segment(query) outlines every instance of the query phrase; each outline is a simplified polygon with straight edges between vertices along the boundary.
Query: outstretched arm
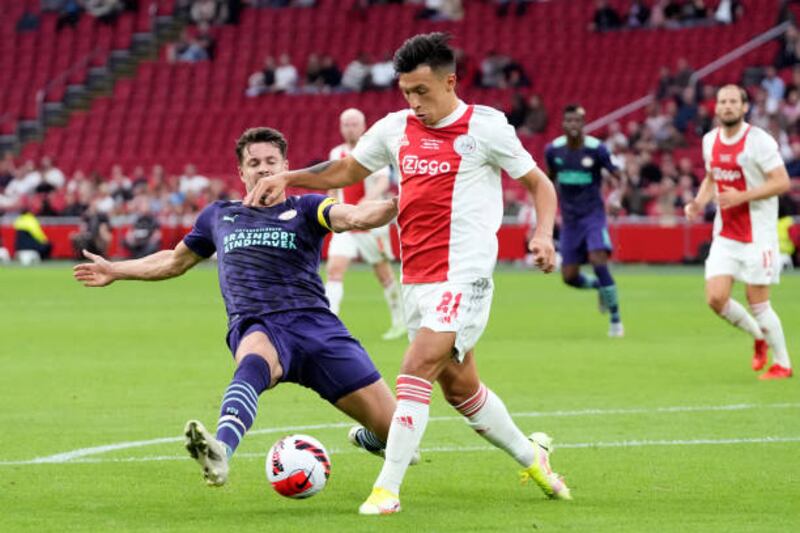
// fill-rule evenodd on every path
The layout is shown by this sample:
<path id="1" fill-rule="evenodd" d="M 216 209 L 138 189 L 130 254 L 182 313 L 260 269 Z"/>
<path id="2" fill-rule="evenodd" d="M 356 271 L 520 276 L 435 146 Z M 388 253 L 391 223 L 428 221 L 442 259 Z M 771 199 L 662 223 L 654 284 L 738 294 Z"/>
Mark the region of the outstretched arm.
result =
<path id="1" fill-rule="evenodd" d="M 252 190 L 248 192 L 243 203 L 248 206 L 269 206 L 277 202 L 286 188 L 291 186 L 319 190 L 325 190 L 341 188 L 365 179 L 371 172 L 351 156 L 349 156 L 344 159 L 323 162 L 308 168 L 268 176 L 260 179 Z"/>
<path id="2" fill-rule="evenodd" d="M 172 278 L 179 276 L 204 259 L 190 250 L 184 243 L 180 242 L 174 250 L 163 250 L 140 259 L 113 262 L 84 250 L 83 255 L 92 262 L 76 265 L 73 269 L 74 278 L 88 287 L 100 287 L 108 285 L 117 280 L 133 280 L 154 281 Z"/>
<path id="3" fill-rule="evenodd" d="M 533 198 L 537 219 L 537 223 L 534 235 L 529 244 L 529 250 L 533 253 L 536 266 L 546 273 L 552 272 L 555 267 L 555 251 L 552 238 L 557 204 L 555 189 L 550 179 L 537 167 L 520 177 L 520 181 L 527 187 Z"/>
<path id="4" fill-rule="evenodd" d="M 341 232 L 351 230 L 367 230 L 386 225 L 397 215 L 397 197 L 388 200 L 362 201 L 358 205 L 344 204 L 337 204 L 331 207 L 329 214 L 332 229 L 336 232 Z"/>

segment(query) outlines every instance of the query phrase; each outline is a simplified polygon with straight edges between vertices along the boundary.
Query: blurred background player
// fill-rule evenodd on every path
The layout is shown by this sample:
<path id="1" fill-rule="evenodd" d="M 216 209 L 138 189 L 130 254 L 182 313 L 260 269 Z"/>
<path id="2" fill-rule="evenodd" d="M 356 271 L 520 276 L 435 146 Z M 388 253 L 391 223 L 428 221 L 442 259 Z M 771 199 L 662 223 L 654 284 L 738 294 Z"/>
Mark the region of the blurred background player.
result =
<path id="1" fill-rule="evenodd" d="M 343 280 L 351 261 L 359 257 L 373 267 L 374 272 L 384 291 L 384 296 L 390 311 L 391 321 L 390 329 L 383 334 L 382 339 L 389 340 L 399 338 L 406 332 L 399 286 L 396 282 L 391 263 L 393 256 L 388 225 L 366 231 L 351 231 L 333 234 L 328 251 L 326 293 L 332 312 L 338 315 L 344 291 Z M 336 195 L 340 202 L 355 205 L 363 201 L 378 200 L 384 198 L 390 187 L 390 171 L 388 166 L 375 172 L 362 181 L 337 190 Z M 339 160 L 348 156 L 366 129 L 365 115 L 358 109 L 348 108 L 340 116 L 340 131 L 345 142 L 332 149 L 329 156 L 329 160 Z"/>
<path id="2" fill-rule="evenodd" d="M 456 94 L 455 56 L 446 33 L 416 35 L 404 42 L 393 58 L 399 87 L 411 108 L 389 114 L 374 124 L 347 158 L 261 179 L 244 200 L 247 205 L 270 205 L 280 199 L 287 185 L 326 190 L 361 181 L 371 173 L 390 164 L 396 165 L 401 177 L 398 221 L 401 239 L 404 307 L 411 343 L 404 356 L 397 380 L 397 402 L 386 447 L 384 464 L 368 499 L 359 507 L 359 514 L 382 515 L 400 512 L 400 485 L 428 424 L 433 383 L 439 382 L 446 400 L 464 416 L 476 433 L 508 454 L 522 467 L 522 480 L 532 479 L 549 498 L 570 499 L 570 491 L 561 477 L 550 469 L 551 438 L 542 432 L 526 437 L 514 422 L 502 400 L 480 380 L 473 351 L 488 322 L 494 288 L 492 278 L 498 247 L 496 234 L 502 220 L 501 168 L 531 192 L 537 213 L 537 229 L 529 245 L 537 267 L 548 273 L 553 270 L 555 255 L 552 236 L 557 200 L 553 185 L 524 148 L 503 113 L 487 106 L 467 105 Z"/>
<path id="3" fill-rule="evenodd" d="M 617 288 L 608 266 L 609 255 L 612 248 L 606 220 L 606 210 L 602 196 L 603 170 L 607 171 L 621 184 L 623 179 L 620 170 L 612 163 L 609 151 L 599 139 L 584 134 L 585 111 L 581 106 L 572 104 L 565 107 L 563 115 L 563 134 L 547 146 L 545 152 L 549 175 L 556 183 L 562 219 L 560 231 L 561 273 L 565 284 L 580 289 L 596 289 L 598 293 L 601 311 L 610 314 L 609 337 L 623 337 L 624 330 L 620 315 Z M 592 266 L 596 277 L 586 276 L 580 272 L 580 266 L 588 261 Z"/>
<path id="4" fill-rule="evenodd" d="M 324 195 L 282 197 L 279 204 L 266 208 L 251 208 L 233 201 L 216 201 L 203 210 L 190 233 L 172 250 L 164 250 L 137 260 L 110 262 L 85 250 L 84 255 L 93 262 L 76 265 L 74 278 L 90 287 L 105 286 L 117 280 L 162 280 L 179 276 L 216 252 L 219 281 L 229 320 L 227 341 L 237 367 L 223 398 L 215 437 L 194 419 L 186 423 L 186 448 L 202 467 L 208 485 L 222 485 L 227 481 L 230 458 L 256 418 L 259 395 L 283 381 L 294 382 L 310 388 L 343 412 L 363 424 L 361 447 L 378 454 L 385 443 L 396 401 L 365 351 L 328 307 L 318 270 L 323 237 L 329 232 L 383 226 L 397 214 L 394 200 L 363 202 L 357 206 L 343 205 Z M 236 146 L 240 177 L 249 191 L 259 178 L 288 169 L 286 139 L 278 132 L 269 128 L 254 128 L 244 132 Z"/>
<path id="5" fill-rule="evenodd" d="M 703 137 L 703 154 L 707 172 L 695 198 L 684 207 L 689 221 L 702 213 L 716 193 L 718 208 L 714 222 L 714 235 L 705 268 L 707 302 L 715 313 L 755 338 L 752 370 L 759 371 L 766 365 L 768 348 L 773 349 L 773 364 L 759 379 L 778 379 L 792 377 L 792 370 L 781 321 L 769 303 L 769 285 L 779 283 L 780 271 L 777 224 L 778 212 L 778 196 L 789 190 L 790 181 L 776 142 L 766 131 L 743 121 L 748 109 L 747 91 L 736 85 L 728 85 L 718 89 L 715 113 L 720 125 Z M 752 315 L 739 303 L 730 297 L 734 279 L 746 284 L 746 295 Z"/>

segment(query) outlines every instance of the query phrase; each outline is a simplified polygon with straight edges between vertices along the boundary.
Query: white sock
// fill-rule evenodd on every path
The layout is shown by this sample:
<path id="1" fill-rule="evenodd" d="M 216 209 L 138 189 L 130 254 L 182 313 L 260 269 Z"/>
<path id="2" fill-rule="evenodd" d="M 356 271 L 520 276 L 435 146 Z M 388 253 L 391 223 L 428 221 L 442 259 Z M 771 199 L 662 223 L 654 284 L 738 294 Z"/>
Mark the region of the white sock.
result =
<path id="1" fill-rule="evenodd" d="M 773 362 L 785 368 L 791 368 L 791 364 L 788 353 L 784 334 L 781 322 L 779 317 L 771 307 L 769 300 L 761 303 L 751 305 L 751 309 L 759 326 L 763 332 L 765 338 L 773 353 Z"/>
<path id="2" fill-rule="evenodd" d="M 720 313 L 720 316 L 735 326 L 746 332 L 758 340 L 763 339 L 764 336 L 759 325 L 756 321 L 747 311 L 742 305 L 732 298 L 728 300 Z"/>
<path id="3" fill-rule="evenodd" d="M 329 281 L 325 285 L 325 290 L 326 296 L 329 302 L 331 311 L 338 316 L 340 307 L 343 296 L 343 282 L 339 281 Z"/>
<path id="4" fill-rule="evenodd" d="M 510 455 L 522 466 L 527 468 L 534 462 L 534 453 L 532 444 L 513 421 L 503 401 L 482 383 L 477 392 L 462 404 L 454 406 L 462 415 L 466 417 L 470 426 L 481 436 L 495 446 L 505 451 Z"/>
<path id="5" fill-rule="evenodd" d="M 404 315 L 402 305 L 402 301 L 399 286 L 395 281 L 392 281 L 390 285 L 384 288 L 384 296 L 390 311 L 392 326 L 404 325 Z"/>
<path id="6" fill-rule="evenodd" d="M 374 487 L 381 487 L 399 495 L 402 482 L 410 461 L 422 438 L 429 418 L 429 406 L 432 389 L 432 384 L 426 380 L 414 376 L 400 374 L 397 379 L 397 406 L 392 419 L 388 436 L 383 467 L 375 483 Z"/>

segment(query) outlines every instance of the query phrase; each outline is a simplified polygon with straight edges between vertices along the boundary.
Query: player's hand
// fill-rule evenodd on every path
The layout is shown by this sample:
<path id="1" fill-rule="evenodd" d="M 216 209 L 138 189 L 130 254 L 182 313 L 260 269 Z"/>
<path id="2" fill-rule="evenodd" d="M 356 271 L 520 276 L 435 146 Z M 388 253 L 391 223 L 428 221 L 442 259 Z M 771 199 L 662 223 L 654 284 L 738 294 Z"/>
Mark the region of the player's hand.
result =
<path id="1" fill-rule="evenodd" d="M 243 201 L 243 205 L 255 207 L 270 206 L 278 202 L 288 183 L 288 179 L 286 171 L 277 174 L 260 178 L 253 189 L 248 192 Z"/>
<path id="2" fill-rule="evenodd" d="M 718 204 L 721 209 L 728 209 L 742 204 L 748 201 L 745 195 L 745 191 L 738 190 L 729 186 L 722 186 L 723 191 L 718 194 Z"/>
<path id="3" fill-rule="evenodd" d="M 86 250 L 82 250 L 83 255 L 93 262 L 79 264 L 73 267 L 73 277 L 87 287 L 100 287 L 108 285 L 115 280 L 112 270 L 111 263 L 101 256 L 91 253 Z"/>
<path id="4" fill-rule="evenodd" d="M 555 251 L 552 238 L 535 235 L 529 243 L 528 247 L 534 258 L 534 265 L 539 269 L 546 273 L 552 272 L 555 267 Z"/>
<path id="5" fill-rule="evenodd" d="M 684 210 L 685 216 L 688 221 L 693 221 L 700 214 L 702 210 L 699 204 L 696 200 L 692 200 L 684 206 Z"/>

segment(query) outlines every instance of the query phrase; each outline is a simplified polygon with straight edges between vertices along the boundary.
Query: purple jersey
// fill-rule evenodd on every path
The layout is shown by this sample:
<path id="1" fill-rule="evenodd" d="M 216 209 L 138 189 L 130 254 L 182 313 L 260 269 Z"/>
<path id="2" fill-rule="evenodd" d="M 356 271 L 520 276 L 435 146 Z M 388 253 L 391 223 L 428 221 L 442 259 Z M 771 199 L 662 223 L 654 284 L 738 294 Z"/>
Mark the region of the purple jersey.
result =
<path id="1" fill-rule="evenodd" d="M 241 202 L 218 201 L 206 207 L 200 214 L 191 232 L 185 236 L 184 242 L 194 253 L 207 258 L 217 252 L 219 282 L 230 325 L 242 317 L 257 316 L 277 312 L 310 309 L 328 309 L 329 305 L 318 272 L 323 238 L 330 231 L 329 210 L 336 201 L 324 195 L 311 194 L 290 197 L 283 203 L 263 208 L 244 207 Z"/>
<path id="2" fill-rule="evenodd" d="M 575 223 L 586 218 L 595 218 L 605 225 L 605 210 L 601 192 L 602 180 L 602 168 L 612 173 L 618 170 L 610 158 L 610 154 L 604 145 L 597 138 L 585 136 L 583 146 L 574 150 L 568 145 L 566 136 L 560 136 L 545 148 L 545 157 L 552 177 L 556 183 L 562 218 L 565 224 Z"/>

